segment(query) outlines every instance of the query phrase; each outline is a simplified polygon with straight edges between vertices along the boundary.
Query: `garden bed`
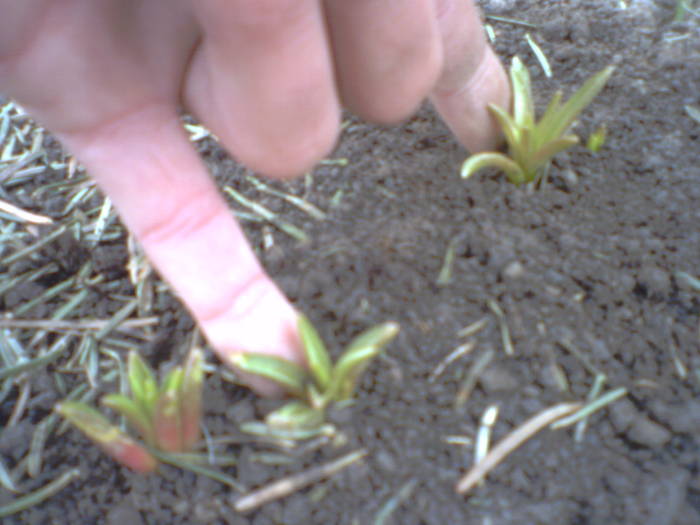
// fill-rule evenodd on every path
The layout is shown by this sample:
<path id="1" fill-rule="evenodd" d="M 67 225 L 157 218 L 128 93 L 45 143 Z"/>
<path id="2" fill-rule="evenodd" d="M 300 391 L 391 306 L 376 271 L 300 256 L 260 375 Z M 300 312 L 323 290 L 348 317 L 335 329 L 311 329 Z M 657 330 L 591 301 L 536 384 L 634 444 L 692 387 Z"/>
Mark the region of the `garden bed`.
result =
<path id="1" fill-rule="evenodd" d="M 359 450 L 366 455 L 321 481 L 243 515 L 233 509 L 241 493 L 208 478 L 166 466 L 157 475 L 141 476 L 115 464 L 75 430 L 51 423 L 52 407 L 72 391 L 94 398 L 117 387 L 117 364 L 133 346 L 156 368 L 163 370 L 179 361 L 197 336 L 190 316 L 154 275 L 137 290 L 129 278 L 127 262 L 134 259 L 119 220 L 50 137 L 44 137 L 37 157 L 0 185 L 0 198 L 55 220 L 41 227 L 0 219 L 0 305 L 5 313 L 0 344 L 19 343 L 31 359 L 53 351 L 57 359 L 7 381 L 0 403 L 0 455 L 19 493 L 0 488 L 0 506 L 77 468 L 66 489 L 4 520 L 4 524 L 95 523 L 414 524 L 482 523 L 505 524 L 700 524 L 700 282 L 700 123 L 693 116 L 700 106 L 700 18 L 692 15 L 673 23 L 675 2 L 545 1 L 485 2 L 498 53 L 506 61 L 516 53 L 528 64 L 540 106 L 559 87 L 569 94 L 593 73 L 612 63 L 617 68 L 606 87 L 585 112 L 575 130 L 582 138 L 606 122 L 608 139 L 596 155 L 579 146 L 554 159 L 547 186 L 537 191 L 511 185 L 501 174 L 485 171 L 464 182 L 458 172 L 466 155 L 428 106 L 400 127 L 386 129 L 348 118 L 339 146 L 329 160 L 300 181 L 267 185 L 303 198 L 325 213 L 316 218 L 282 198 L 253 185 L 246 170 L 227 157 L 209 136 L 192 136 L 221 186 L 232 188 L 277 214 L 277 224 L 262 220 L 238 201 L 231 200 L 266 268 L 296 305 L 310 316 L 335 355 L 355 334 L 383 320 L 398 321 L 402 332 L 363 377 L 355 404 L 332 416 L 337 436 L 284 449 L 241 434 L 239 424 L 265 415 L 277 402 L 263 401 L 231 381 L 210 352 L 204 399 L 210 448 L 217 455 L 237 462 L 221 469 L 249 490 Z M 493 404 L 500 410 L 492 431 L 494 442 L 551 405 L 586 400 L 598 377 L 601 394 L 617 391 L 625 394 L 589 417 L 585 430 L 545 428 L 512 454 L 465 497 L 455 493 L 455 484 L 473 463 L 474 443 L 482 414 Z M 550 61 L 554 77 L 547 80 L 524 36 L 529 31 Z M 13 112 L 13 129 L 30 147 L 34 125 Z M 280 221 L 296 226 L 309 239 L 305 243 L 279 228 Z M 120 312 L 129 314 L 122 328 L 103 323 Z M 466 343 L 463 355 L 448 363 L 444 358 Z M 477 331 L 465 337 L 459 331 L 476 323 Z"/>

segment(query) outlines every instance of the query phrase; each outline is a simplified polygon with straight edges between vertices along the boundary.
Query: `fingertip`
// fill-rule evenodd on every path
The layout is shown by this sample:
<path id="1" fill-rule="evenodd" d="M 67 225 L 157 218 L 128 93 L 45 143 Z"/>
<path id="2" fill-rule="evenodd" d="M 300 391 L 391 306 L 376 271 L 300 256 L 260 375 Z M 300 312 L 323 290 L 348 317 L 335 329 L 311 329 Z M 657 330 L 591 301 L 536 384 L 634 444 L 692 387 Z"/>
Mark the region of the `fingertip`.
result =
<path id="1" fill-rule="evenodd" d="M 502 65 L 490 46 L 486 46 L 481 62 L 466 83 L 458 89 L 436 89 L 431 96 L 431 100 L 436 108 L 459 141 L 472 153 L 497 148 L 502 142 L 502 135 L 497 123 L 488 110 L 488 104 L 494 104 L 504 108 L 510 108 L 511 93 L 508 78 Z"/>
<path id="2" fill-rule="evenodd" d="M 318 2 L 223 2 L 211 0 L 202 4 L 208 8 L 196 10 L 205 35 L 190 63 L 188 78 L 183 90 L 185 101 L 202 122 L 216 134 L 228 151 L 242 163 L 254 170 L 275 178 L 290 178 L 302 174 L 332 150 L 339 132 L 341 109 L 334 83 L 333 66 L 326 40 L 323 11 Z"/>
<path id="3" fill-rule="evenodd" d="M 234 140 L 229 136 L 221 137 L 224 144 L 240 162 L 257 172 L 272 178 L 285 180 L 297 177 L 309 171 L 322 159 L 328 156 L 335 147 L 340 131 L 340 109 L 328 111 L 316 119 L 303 119 L 285 136 L 269 136 L 262 130 L 251 130 L 244 140 Z"/>
<path id="4" fill-rule="evenodd" d="M 410 116 L 430 92 L 438 79 L 442 70 L 442 47 L 440 41 L 440 31 L 435 19 L 433 0 L 409 0 L 401 2 L 379 2 L 372 0 L 358 0 L 350 3 L 345 0 L 330 0 L 324 3 L 329 36 L 332 43 L 337 81 L 342 100 L 346 107 L 362 118 L 380 124 L 395 124 Z"/>
<path id="5" fill-rule="evenodd" d="M 441 46 L 431 45 L 425 51 L 425 57 L 414 61 L 419 67 L 406 68 L 400 75 L 401 84 L 398 90 L 395 85 L 380 87 L 376 87 L 372 93 L 361 89 L 356 89 L 353 95 L 346 97 L 348 109 L 361 118 L 382 125 L 397 125 L 414 114 L 429 94 L 435 85 L 442 69 L 442 59 Z"/>

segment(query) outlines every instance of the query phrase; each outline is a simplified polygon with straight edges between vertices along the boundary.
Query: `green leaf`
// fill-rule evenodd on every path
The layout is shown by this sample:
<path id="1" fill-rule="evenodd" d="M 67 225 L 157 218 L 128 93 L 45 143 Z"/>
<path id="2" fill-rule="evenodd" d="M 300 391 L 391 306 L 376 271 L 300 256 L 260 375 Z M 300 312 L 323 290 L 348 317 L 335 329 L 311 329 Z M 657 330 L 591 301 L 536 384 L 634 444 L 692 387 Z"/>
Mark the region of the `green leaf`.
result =
<path id="1" fill-rule="evenodd" d="M 354 391 L 358 378 L 366 368 L 371 360 L 398 334 L 399 326 L 393 322 L 387 322 L 369 329 L 358 336 L 350 343 L 336 364 L 333 373 L 331 385 L 325 394 L 328 399 L 334 401 L 342 401 L 350 398 Z"/>
<path id="2" fill-rule="evenodd" d="M 538 131 L 548 126 L 550 124 L 544 124 L 544 122 L 551 122 L 554 118 L 556 114 L 560 111 L 561 107 L 561 101 L 563 96 L 563 92 L 558 89 L 552 97 L 545 110 L 542 116 L 539 120 L 536 126 L 537 133 L 542 133 Z"/>
<path id="3" fill-rule="evenodd" d="M 290 430 L 313 429 L 318 428 L 323 422 L 323 412 L 313 408 L 301 401 L 293 401 L 284 405 L 266 416 L 265 421 L 269 427 L 279 430 Z"/>
<path id="4" fill-rule="evenodd" d="M 549 142 L 532 156 L 532 165 L 536 168 L 544 164 L 557 154 L 571 147 L 579 142 L 578 137 L 573 135 L 567 135 Z"/>
<path id="5" fill-rule="evenodd" d="M 182 367 L 178 366 L 170 371 L 163 382 L 154 415 L 154 429 L 157 446 L 162 450 L 169 452 L 179 452 L 183 451 L 181 415 L 181 392 L 184 374 Z"/>
<path id="6" fill-rule="evenodd" d="M 304 315 L 300 314 L 298 320 L 298 328 L 307 361 L 312 374 L 320 390 L 325 390 L 330 382 L 332 370 L 332 363 L 326 348 L 323 342 L 315 328 L 308 318 Z"/>
<path id="7" fill-rule="evenodd" d="M 139 432 L 144 440 L 150 445 L 155 444 L 152 420 L 150 415 L 145 414 L 140 404 L 132 399 L 120 394 L 109 394 L 102 397 L 101 404 L 116 411 L 126 419 L 130 426 Z"/>
<path id="8" fill-rule="evenodd" d="M 130 352 L 128 364 L 128 376 L 131 392 L 134 399 L 142 408 L 145 414 L 152 418 L 158 396 L 158 386 L 154 374 L 151 369 L 141 357 L 136 350 Z"/>
<path id="9" fill-rule="evenodd" d="M 494 104 L 489 104 L 488 109 L 497 121 L 504 135 L 509 150 L 512 151 L 516 149 L 520 146 L 521 132 L 520 128 L 516 124 L 510 114 L 508 113 L 502 108 Z"/>
<path id="10" fill-rule="evenodd" d="M 284 429 L 272 427 L 263 422 L 257 421 L 249 421 L 241 424 L 239 428 L 242 432 L 262 437 L 269 439 L 291 441 L 310 439 L 321 435 L 330 437 L 336 433 L 334 425 L 324 424 L 315 427 L 291 429 Z"/>
<path id="11" fill-rule="evenodd" d="M 290 361 L 271 355 L 256 353 L 243 353 L 232 354 L 229 358 L 233 366 L 244 372 L 262 377 L 272 381 L 281 386 L 290 393 L 298 397 L 305 398 L 305 386 L 309 378 L 308 372 L 300 366 Z"/>
<path id="12" fill-rule="evenodd" d="M 558 111 L 552 113 L 548 119 L 543 118 L 537 125 L 537 130 L 538 148 L 551 141 L 556 139 L 566 132 L 584 108 L 590 104 L 595 97 L 603 88 L 614 70 L 614 66 L 608 66 L 592 76 L 580 87 Z"/>
<path id="13" fill-rule="evenodd" d="M 178 366 L 171 369 L 166 376 L 161 385 L 160 392 L 161 397 L 164 393 L 169 393 L 178 395 L 182 388 L 184 377 L 184 373 L 181 366 Z"/>
<path id="14" fill-rule="evenodd" d="M 494 167 L 504 172 L 510 181 L 516 184 L 520 184 L 525 181 L 525 176 L 523 171 L 518 164 L 505 154 L 493 152 L 486 152 L 470 156 L 463 164 L 461 171 L 461 176 L 465 178 L 482 169 L 489 167 Z"/>
<path id="15" fill-rule="evenodd" d="M 193 348 L 190 353 L 184 366 L 183 378 L 181 392 L 181 413 L 182 435 L 182 446 L 183 450 L 191 450 L 199 440 L 200 436 L 200 425 L 202 410 L 202 387 L 204 375 L 203 368 L 203 352 L 199 349 Z"/>
<path id="16" fill-rule="evenodd" d="M 534 106 L 532 97 L 531 82 L 530 76 L 528 70 L 519 58 L 516 55 L 512 60 L 510 71 L 510 76 L 513 95 L 513 119 L 515 123 L 519 128 L 526 127 L 533 127 L 535 118 Z"/>
<path id="17" fill-rule="evenodd" d="M 588 137 L 586 146 L 591 152 L 596 153 L 601 149 L 605 142 L 607 134 L 607 127 L 605 123 L 603 123 L 593 132 Z"/>
<path id="18" fill-rule="evenodd" d="M 116 426 L 111 424 L 103 415 L 93 408 L 83 403 L 70 401 L 65 401 L 56 405 L 55 410 L 80 430 L 115 460 L 136 471 L 144 473 L 153 471 L 157 466 L 157 461 L 144 447 L 137 443 L 129 436 L 123 432 Z"/>
<path id="19" fill-rule="evenodd" d="M 529 172 L 531 171 L 530 164 L 532 164 L 532 149 L 534 145 L 533 130 L 529 127 L 520 129 L 521 140 L 516 149 L 510 153 L 511 158 L 516 162 L 524 174 L 524 179 L 526 182 L 530 180 Z M 518 183 L 513 179 L 509 177 L 509 180 L 517 185 Z"/>

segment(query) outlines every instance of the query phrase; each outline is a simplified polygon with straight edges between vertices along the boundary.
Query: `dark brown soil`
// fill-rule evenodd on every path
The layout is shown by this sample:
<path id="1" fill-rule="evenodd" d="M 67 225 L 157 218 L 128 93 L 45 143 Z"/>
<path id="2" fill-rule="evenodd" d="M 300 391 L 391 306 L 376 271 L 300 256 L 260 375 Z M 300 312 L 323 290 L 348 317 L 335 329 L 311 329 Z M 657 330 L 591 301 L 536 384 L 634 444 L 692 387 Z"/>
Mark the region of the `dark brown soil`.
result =
<path id="1" fill-rule="evenodd" d="M 225 470 L 251 488 L 363 447 L 369 456 L 329 479 L 242 517 L 231 508 L 238 495 L 217 482 L 169 467 L 148 478 L 118 467 L 74 430 L 48 436 L 41 474 L 16 480 L 22 492 L 37 488 L 74 465 L 83 475 L 56 496 L 3 522 L 9 524 L 175 524 L 180 523 L 281 524 L 370 524 L 403 487 L 411 492 L 384 523 L 405 524 L 700 524 L 700 294 L 678 272 L 698 276 L 700 255 L 700 124 L 687 115 L 685 105 L 700 105 L 700 26 L 697 18 L 672 24 L 673 3 L 629 1 L 625 11 L 614 1 L 524 1 L 498 14 L 539 24 L 532 32 L 551 62 L 555 78 L 546 80 L 523 37 L 528 28 L 492 20 L 498 53 L 505 59 L 517 53 L 529 64 L 540 104 L 559 86 L 570 92 L 592 73 L 613 62 L 617 68 L 607 87 L 584 114 L 576 130 L 583 138 L 603 121 L 609 126 L 608 142 L 597 155 L 578 147 L 554 160 L 547 188 L 533 192 L 511 186 L 502 175 L 484 172 L 465 182 L 457 175 L 465 155 L 428 107 L 403 126 L 385 129 L 351 120 L 333 157 L 349 159 L 347 166 L 321 165 L 311 179 L 277 187 L 304 196 L 329 214 L 319 222 L 279 199 L 254 190 L 243 176 L 247 173 L 209 142 L 199 142 L 215 176 L 304 229 L 313 241 L 304 245 L 273 229 L 274 247 L 263 250 L 263 225 L 250 222 L 247 230 L 268 270 L 299 308 L 308 313 L 335 350 L 364 328 L 389 318 L 400 322 L 401 334 L 364 377 L 356 403 L 337 416 L 337 425 L 348 441 L 287 457 L 285 466 L 261 461 L 261 444 L 230 445 L 219 452 L 238 456 L 238 465 Z M 493 403 L 501 409 L 493 434 L 497 440 L 532 415 L 559 402 L 586 399 L 596 370 L 607 375 L 604 391 L 626 386 L 628 395 L 592 417 L 580 443 L 571 430 L 543 431 L 514 453 L 466 498 L 455 494 L 454 483 L 472 463 L 472 447 L 446 443 L 447 436 L 475 436 L 482 412 Z M 7 312 L 76 272 L 88 258 L 108 277 L 109 289 L 95 283 L 83 305 L 85 318 L 110 316 L 122 304 L 112 297 L 134 294 L 125 272 L 126 240 L 124 235 L 94 249 L 70 236 L 53 243 L 36 258 L 0 270 L 19 273 L 57 259 L 62 263 L 54 276 L 0 294 L 0 304 Z M 52 378 L 61 361 L 31 375 L 31 395 L 26 417 L 0 434 L 0 454 L 10 470 L 26 457 L 31 438 L 62 393 Z M 236 434 L 237 423 L 264 415 L 270 404 L 214 374 L 208 378 L 205 400 L 207 428 L 213 437 Z M 156 367 L 179 357 L 194 326 L 186 313 L 166 291 L 156 295 L 153 311 L 159 318 L 157 332 L 142 350 Z M 454 362 L 435 382 L 428 379 L 439 362 L 462 342 L 457 330 L 484 317 L 489 320 L 470 354 Z M 471 366 L 491 349 L 495 354 L 464 407 L 454 408 L 455 396 Z M 512 337 L 514 356 L 506 357 L 497 320 L 487 305 L 490 299 L 502 306 Z M 455 247 L 452 281 L 439 287 L 437 281 L 448 246 Z M 21 391 L 13 389 L 0 404 L 2 421 L 9 417 Z M 50 302 L 25 314 L 29 318 L 49 318 Z M 64 206 L 41 194 L 47 215 Z M 565 391 L 556 380 L 555 367 L 568 379 Z M 16 329 L 15 336 L 28 342 L 34 333 Z M 0 488 L 0 506 L 14 495 Z"/>

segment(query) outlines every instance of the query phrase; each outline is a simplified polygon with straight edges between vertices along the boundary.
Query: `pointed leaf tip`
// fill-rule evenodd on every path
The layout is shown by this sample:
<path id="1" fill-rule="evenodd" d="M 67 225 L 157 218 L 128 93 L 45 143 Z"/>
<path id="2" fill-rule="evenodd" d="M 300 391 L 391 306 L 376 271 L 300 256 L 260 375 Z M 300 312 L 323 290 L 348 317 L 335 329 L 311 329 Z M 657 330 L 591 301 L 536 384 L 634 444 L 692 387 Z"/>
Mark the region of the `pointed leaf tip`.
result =
<path id="1" fill-rule="evenodd" d="M 332 363 L 329 354 L 319 334 L 309 319 L 303 314 L 299 314 L 298 321 L 298 329 L 309 368 L 320 390 L 326 390 L 331 379 Z"/>
<path id="2" fill-rule="evenodd" d="M 371 361 L 399 332 L 399 325 L 394 322 L 387 322 L 369 329 L 353 339 L 336 364 L 334 370 L 332 381 L 326 396 L 329 400 L 342 401 L 351 397 L 354 391 L 359 378 Z"/>
<path id="3" fill-rule="evenodd" d="M 101 398 L 101 405 L 114 410 L 124 417 L 132 428 L 138 431 L 146 443 L 150 445 L 154 445 L 154 436 L 152 419 L 150 414 L 146 414 L 142 409 L 141 405 L 132 399 L 120 394 L 107 394 Z"/>
<path id="4" fill-rule="evenodd" d="M 152 417 L 155 406 L 158 396 L 158 385 L 153 371 L 136 350 L 132 350 L 129 354 L 128 363 L 128 378 L 132 396 L 136 403 L 140 405 L 145 413 Z"/>
<path id="5" fill-rule="evenodd" d="M 70 401 L 65 401 L 56 405 L 55 410 L 87 436 L 107 454 L 120 463 L 138 472 L 145 473 L 153 471 L 157 466 L 157 461 L 147 450 L 122 431 L 117 426 L 113 425 L 97 410 L 83 403 Z"/>
<path id="6" fill-rule="evenodd" d="M 298 397 L 305 398 L 305 386 L 310 376 L 305 369 L 298 365 L 288 360 L 276 356 L 259 353 L 251 353 L 241 352 L 229 356 L 229 360 L 233 366 L 244 372 L 265 378 L 276 383 L 285 389 L 290 393 Z"/>

